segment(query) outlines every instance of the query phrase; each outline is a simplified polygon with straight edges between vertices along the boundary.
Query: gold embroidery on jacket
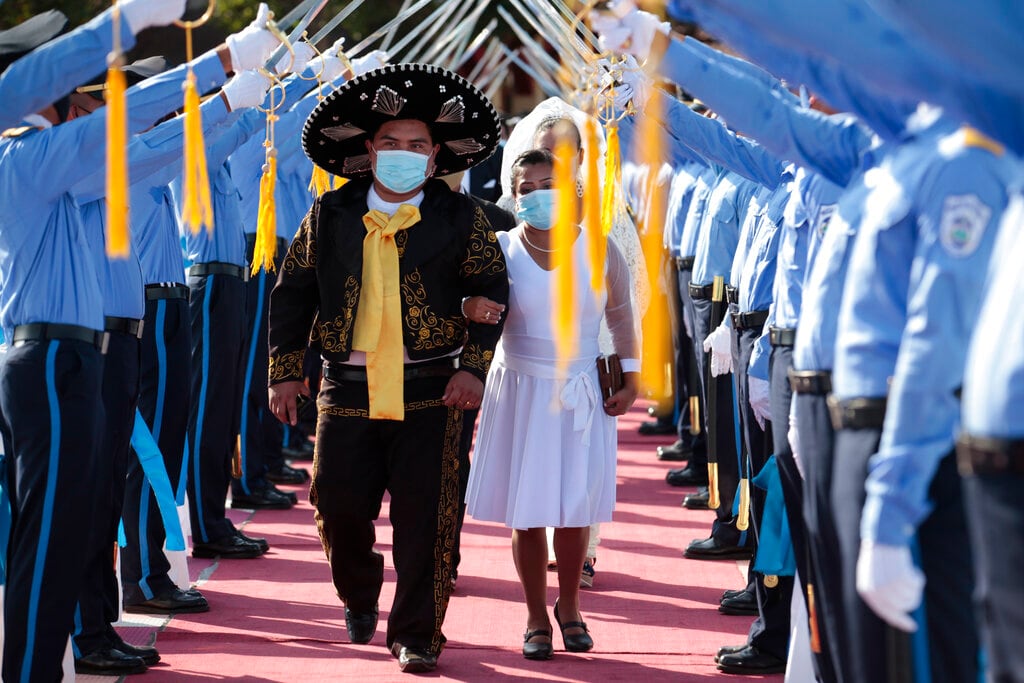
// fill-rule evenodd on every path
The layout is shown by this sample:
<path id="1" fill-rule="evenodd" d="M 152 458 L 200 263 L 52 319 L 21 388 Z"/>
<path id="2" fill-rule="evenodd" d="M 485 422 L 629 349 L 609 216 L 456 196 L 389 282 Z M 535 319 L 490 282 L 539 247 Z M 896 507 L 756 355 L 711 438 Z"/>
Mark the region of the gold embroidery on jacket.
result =
<path id="1" fill-rule="evenodd" d="M 354 320 L 354 310 L 359 298 L 360 284 L 354 275 L 349 275 L 345 282 L 344 289 L 344 305 L 340 314 L 332 320 L 319 322 L 317 326 L 323 352 L 343 352 L 348 350 L 349 344 L 349 338 Z"/>
<path id="2" fill-rule="evenodd" d="M 286 353 L 279 356 L 271 355 L 269 361 L 269 365 L 268 374 L 270 381 L 300 380 L 304 377 L 303 368 L 305 349 Z"/>
<path id="3" fill-rule="evenodd" d="M 439 317 L 427 303 L 427 293 L 422 283 L 422 277 L 417 269 L 404 277 L 401 287 L 403 299 L 406 307 L 405 326 L 414 338 L 413 350 L 450 349 L 461 341 L 465 333 L 464 320 L 461 315 L 450 318 Z"/>
<path id="4" fill-rule="evenodd" d="M 466 345 L 461 357 L 460 362 L 463 367 L 476 369 L 484 373 L 488 372 L 492 359 L 493 361 L 494 352 L 490 350 L 484 350 L 477 344 L 471 343 Z"/>
<path id="5" fill-rule="evenodd" d="M 505 264 L 501 257 L 501 250 L 494 233 L 482 209 L 476 206 L 474 217 L 474 228 L 471 232 L 467 245 L 468 255 L 462 266 L 462 276 L 467 277 L 484 274 L 494 275 L 505 271 Z"/>
<path id="6" fill-rule="evenodd" d="M 312 226 L 308 216 L 300 226 L 282 264 L 284 271 L 290 274 L 299 269 L 308 270 L 314 270 L 317 264 L 316 243 L 308 237 Z"/>

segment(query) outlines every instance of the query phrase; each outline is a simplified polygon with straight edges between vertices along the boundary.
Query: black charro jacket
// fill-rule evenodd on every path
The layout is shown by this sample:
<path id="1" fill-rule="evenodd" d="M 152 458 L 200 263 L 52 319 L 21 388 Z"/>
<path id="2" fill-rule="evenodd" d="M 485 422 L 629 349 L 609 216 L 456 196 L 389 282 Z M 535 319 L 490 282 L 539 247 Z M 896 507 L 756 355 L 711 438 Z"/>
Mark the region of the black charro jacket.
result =
<path id="1" fill-rule="evenodd" d="M 462 297 L 480 295 L 506 305 L 510 293 L 504 256 L 484 212 L 467 197 L 451 191 L 442 181 L 430 180 L 424 188 L 420 222 L 396 234 L 400 267 L 403 343 L 412 361 L 450 354 L 461 346 L 460 367 L 484 381 L 503 325 L 468 324 L 461 312 Z M 349 358 L 361 286 L 363 243 L 366 232 L 363 222 L 371 179 L 359 179 L 316 199 L 288 249 L 269 303 L 269 384 L 302 379 L 304 354 L 311 337 L 319 340 L 324 360 L 343 363 Z"/>

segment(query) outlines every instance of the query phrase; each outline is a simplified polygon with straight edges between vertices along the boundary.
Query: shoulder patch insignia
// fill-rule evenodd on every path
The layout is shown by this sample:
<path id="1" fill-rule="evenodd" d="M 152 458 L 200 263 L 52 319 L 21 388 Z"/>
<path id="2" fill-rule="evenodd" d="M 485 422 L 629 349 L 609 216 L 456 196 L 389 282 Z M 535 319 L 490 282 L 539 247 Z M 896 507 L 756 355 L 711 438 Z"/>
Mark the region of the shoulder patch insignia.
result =
<path id="1" fill-rule="evenodd" d="M 7 138 L 17 138 L 31 131 L 40 130 L 33 126 L 24 126 L 22 127 L 10 128 L 0 133 L 0 137 Z"/>
<path id="2" fill-rule="evenodd" d="M 817 218 L 817 229 L 820 237 L 826 233 L 830 222 L 835 213 L 837 208 L 837 204 L 830 204 L 820 206 Z"/>
<path id="3" fill-rule="evenodd" d="M 939 227 L 939 237 L 942 245 L 949 254 L 956 257 L 966 257 L 974 252 L 981 240 L 992 213 L 991 209 L 977 195 L 952 195 L 945 199 Z"/>

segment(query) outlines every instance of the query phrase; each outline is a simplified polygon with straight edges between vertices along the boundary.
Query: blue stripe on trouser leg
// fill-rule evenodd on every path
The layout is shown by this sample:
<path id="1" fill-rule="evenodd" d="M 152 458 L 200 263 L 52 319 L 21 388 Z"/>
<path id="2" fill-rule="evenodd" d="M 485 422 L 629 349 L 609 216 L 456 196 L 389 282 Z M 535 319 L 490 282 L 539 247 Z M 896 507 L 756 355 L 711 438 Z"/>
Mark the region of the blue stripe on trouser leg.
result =
<path id="1" fill-rule="evenodd" d="M 196 407 L 197 413 L 194 423 L 194 434 L 191 444 L 194 495 L 191 501 L 196 510 L 193 517 L 196 521 L 201 542 L 206 543 L 210 541 L 205 525 L 202 495 L 203 478 L 200 468 L 200 463 L 203 453 L 200 445 L 202 441 L 204 424 L 206 415 L 206 406 L 210 368 L 210 323 L 211 289 L 215 282 L 215 275 L 208 275 L 203 290 L 201 312 L 201 379 L 200 390 Z M 195 359 L 195 349 L 193 349 L 193 362 Z"/>
<path id="2" fill-rule="evenodd" d="M 102 358 L 93 345 L 72 341 L 30 341 L 10 349 L 0 374 L 0 399 L 6 426 L 7 487 L 11 493 L 12 521 L 8 551 L 3 666 L 6 680 L 56 680 L 60 678 L 61 661 L 73 623 L 75 604 L 84 577 L 80 559 L 86 548 L 95 504 L 95 459 L 98 423 L 102 416 L 102 404 L 94 399 L 101 380 Z"/>
<path id="3" fill-rule="evenodd" d="M 258 338 L 261 327 L 262 313 L 264 303 L 267 273 L 264 269 L 257 277 L 257 294 L 255 311 L 249 310 L 253 314 L 249 344 L 248 357 L 243 388 L 240 431 L 240 454 L 242 475 L 239 480 L 242 491 L 247 495 L 252 494 L 248 475 L 251 468 L 256 467 L 257 463 L 252 462 L 254 454 L 249 450 L 255 445 L 250 442 L 249 434 L 252 427 L 249 423 L 251 418 L 249 400 L 252 389 L 252 383 L 259 340 Z"/>

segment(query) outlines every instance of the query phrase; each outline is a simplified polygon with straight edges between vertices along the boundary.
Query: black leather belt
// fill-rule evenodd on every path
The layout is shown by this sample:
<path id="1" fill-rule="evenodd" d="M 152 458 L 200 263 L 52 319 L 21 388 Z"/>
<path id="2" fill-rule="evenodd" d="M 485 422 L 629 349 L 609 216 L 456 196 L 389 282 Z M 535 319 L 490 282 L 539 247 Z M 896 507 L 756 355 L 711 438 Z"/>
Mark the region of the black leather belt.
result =
<path id="1" fill-rule="evenodd" d="M 738 305 L 738 295 L 739 293 L 738 288 L 726 285 L 725 288 L 726 301 L 730 304 Z"/>
<path id="2" fill-rule="evenodd" d="M 883 398 L 861 398 L 841 400 L 831 396 L 827 400 L 834 430 L 847 429 L 881 429 L 884 423 L 887 399 Z"/>
<path id="3" fill-rule="evenodd" d="M 172 284 L 168 285 L 162 284 L 151 284 L 146 286 L 145 291 L 147 300 L 171 299 L 189 299 L 189 288 L 182 284 Z"/>
<path id="4" fill-rule="evenodd" d="M 790 368 L 788 372 L 788 376 L 791 388 L 794 393 L 826 396 L 831 393 L 832 388 L 831 383 L 831 373 L 828 371 L 798 371 Z"/>
<path id="5" fill-rule="evenodd" d="M 1008 474 L 1024 476 L 1024 439 L 1001 439 L 971 436 L 966 434 L 959 437 L 957 445 L 957 458 L 958 468 L 962 476 L 981 475 L 995 475 Z"/>
<path id="6" fill-rule="evenodd" d="M 72 340 L 84 342 L 95 346 L 101 353 L 106 354 L 109 337 L 107 333 L 82 326 L 69 324 L 51 323 L 32 323 L 16 326 L 13 333 L 13 346 L 19 346 L 22 342 L 44 340 Z"/>
<path id="7" fill-rule="evenodd" d="M 114 332 L 123 333 L 141 339 L 143 334 L 144 324 L 144 320 L 122 317 L 105 316 L 104 321 L 104 327 L 107 332 Z"/>
<path id="8" fill-rule="evenodd" d="M 680 271 L 692 270 L 694 265 L 694 256 L 688 256 L 686 257 L 676 257 L 675 260 L 676 269 Z"/>
<path id="9" fill-rule="evenodd" d="M 237 277 L 246 282 L 249 278 L 249 269 L 242 266 L 223 262 L 208 262 L 204 263 L 198 263 L 191 266 L 188 272 L 191 277 L 199 277 L 213 275 L 227 275 Z"/>
<path id="10" fill-rule="evenodd" d="M 417 364 L 405 364 L 403 373 L 405 381 L 417 379 L 441 377 L 450 377 L 457 371 L 455 358 L 446 358 L 435 361 L 428 361 Z M 323 376 L 334 382 L 367 382 L 367 374 L 364 366 L 342 364 L 325 361 L 323 365 Z"/>
<path id="11" fill-rule="evenodd" d="M 768 317 L 769 311 L 765 310 L 740 313 L 735 312 L 730 313 L 732 322 L 733 329 L 739 331 L 749 329 L 761 329 Z"/>
<path id="12" fill-rule="evenodd" d="M 706 300 L 711 299 L 713 290 L 713 284 L 701 285 L 697 285 L 689 282 L 688 287 L 689 294 L 692 299 L 699 300 Z"/>
<path id="13" fill-rule="evenodd" d="M 774 326 L 769 326 L 769 340 L 772 347 L 793 347 L 795 343 L 796 328 L 782 328 Z"/>

